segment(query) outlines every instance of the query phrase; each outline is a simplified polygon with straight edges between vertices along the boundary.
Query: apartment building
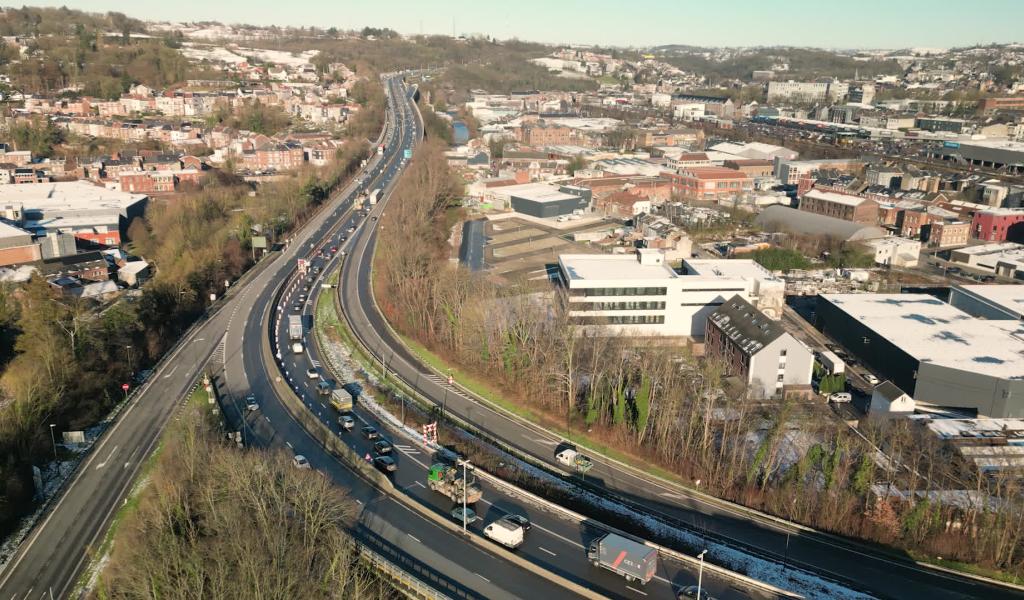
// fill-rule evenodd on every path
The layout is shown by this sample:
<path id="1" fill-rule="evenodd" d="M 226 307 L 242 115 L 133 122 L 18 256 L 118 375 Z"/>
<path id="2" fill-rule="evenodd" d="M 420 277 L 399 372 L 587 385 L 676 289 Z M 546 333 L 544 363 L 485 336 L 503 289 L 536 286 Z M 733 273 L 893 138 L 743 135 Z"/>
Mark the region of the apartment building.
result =
<path id="1" fill-rule="evenodd" d="M 748 397 L 760 399 L 781 396 L 788 386 L 809 389 L 813 368 L 813 355 L 811 350 L 794 337 L 785 331 L 780 323 L 768 318 L 738 293 L 707 316 L 705 338 L 705 356 L 723 362 L 728 374 L 737 377 L 747 384 Z"/>
<path id="2" fill-rule="evenodd" d="M 694 167 L 683 169 L 676 173 L 663 173 L 664 177 L 668 178 L 672 192 L 688 198 L 707 200 L 731 199 L 741 194 L 753 192 L 753 177 L 742 171 L 721 167 Z"/>
<path id="3" fill-rule="evenodd" d="M 849 88 L 848 84 L 840 82 L 818 82 L 772 81 L 768 83 L 767 96 L 768 103 L 790 101 L 796 102 L 819 103 L 827 100 L 840 101 L 848 94 Z"/>
<path id="4" fill-rule="evenodd" d="M 992 242 L 1003 241 L 1024 242 L 1024 209 L 1013 209 L 996 208 L 977 212 L 973 217 L 971 227 L 972 236 L 977 239 Z"/>

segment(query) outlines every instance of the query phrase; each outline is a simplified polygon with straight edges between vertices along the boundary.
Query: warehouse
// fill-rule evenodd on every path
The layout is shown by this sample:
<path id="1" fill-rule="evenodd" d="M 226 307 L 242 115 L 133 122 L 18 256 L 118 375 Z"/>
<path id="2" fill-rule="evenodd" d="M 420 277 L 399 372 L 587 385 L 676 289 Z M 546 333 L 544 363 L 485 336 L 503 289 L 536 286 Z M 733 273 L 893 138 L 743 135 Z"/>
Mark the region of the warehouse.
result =
<path id="1" fill-rule="evenodd" d="M 942 146 L 932 151 L 933 156 L 946 160 L 958 162 L 964 162 L 977 166 L 995 169 L 1005 168 L 1012 173 L 1019 173 L 1024 172 L 1024 142 L 1020 142 L 1005 140 L 981 140 L 968 142 L 944 142 Z"/>
<path id="2" fill-rule="evenodd" d="M 1004 285 L 952 285 L 949 303 L 959 309 L 973 316 L 980 318 L 998 320 L 1024 320 L 1024 285 L 1008 284 Z"/>
<path id="3" fill-rule="evenodd" d="M 508 204 L 514 211 L 531 216 L 541 218 L 552 218 L 567 215 L 572 215 L 576 211 L 589 212 L 591 201 L 591 193 L 590 189 L 568 186 L 556 186 L 540 183 L 533 183 L 495 188 L 493 191 L 496 196 L 503 196 L 508 198 Z"/>
<path id="4" fill-rule="evenodd" d="M 975 411 L 980 415 L 999 418 L 1024 416 L 1024 324 L 1015 320 L 987 320 L 975 318 L 953 306 L 927 294 L 824 294 L 819 297 L 816 311 L 817 327 L 856 355 L 878 373 L 908 393 L 919 403 Z"/>

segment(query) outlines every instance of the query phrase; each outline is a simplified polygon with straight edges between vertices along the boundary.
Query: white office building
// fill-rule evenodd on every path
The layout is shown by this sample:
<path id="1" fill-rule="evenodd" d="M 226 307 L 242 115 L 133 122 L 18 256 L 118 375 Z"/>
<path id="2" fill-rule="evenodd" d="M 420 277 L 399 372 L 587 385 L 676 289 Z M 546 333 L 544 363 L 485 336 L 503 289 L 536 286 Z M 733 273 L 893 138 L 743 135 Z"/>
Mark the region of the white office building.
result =
<path id="1" fill-rule="evenodd" d="M 569 315 L 575 322 L 592 330 L 641 336 L 704 337 L 707 316 L 735 295 L 739 295 L 770 317 L 780 318 L 785 283 L 752 260 L 685 260 L 683 273 L 678 273 L 666 263 L 664 254 L 660 250 L 640 249 L 633 255 L 590 255 L 568 254 L 559 256 L 559 277 L 564 288 Z"/>

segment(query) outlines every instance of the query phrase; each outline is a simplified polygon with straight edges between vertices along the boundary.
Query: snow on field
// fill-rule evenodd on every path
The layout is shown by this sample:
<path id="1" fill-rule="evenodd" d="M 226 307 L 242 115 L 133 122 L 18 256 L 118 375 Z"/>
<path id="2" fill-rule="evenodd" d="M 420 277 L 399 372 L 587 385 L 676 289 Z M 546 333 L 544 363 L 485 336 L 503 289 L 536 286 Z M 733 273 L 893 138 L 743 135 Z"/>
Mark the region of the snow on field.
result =
<path id="1" fill-rule="evenodd" d="M 246 62 L 251 58 L 256 58 L 264 62 L 292 67 L 298 67 L 308 63 L 319 52 L 314 50 L 305 51 L 300 53 L 292 53 L 281 51 L 233 46 L 227 47 L 188 42 L 183 45 L 182 52 L 186 57 L 192 60 L 236 64 Z"/>

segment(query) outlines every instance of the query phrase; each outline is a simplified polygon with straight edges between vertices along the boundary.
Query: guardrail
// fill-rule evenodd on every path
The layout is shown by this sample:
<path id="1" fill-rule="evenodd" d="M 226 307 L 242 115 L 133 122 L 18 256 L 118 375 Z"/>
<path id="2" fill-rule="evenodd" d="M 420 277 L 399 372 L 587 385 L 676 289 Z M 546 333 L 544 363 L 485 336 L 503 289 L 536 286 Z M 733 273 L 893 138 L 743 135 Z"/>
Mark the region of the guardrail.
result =
<path id="1" fill-rule="evenodd" d="M 450 596 L 446 595 L 421 581 L 376 552 L 363 545 L 358 545 L 358 550 L 360 557 L 371 564 L 377 571 L 387 577 L 395 587 L 408 598 L 419 600 L 453 600 Z"/>

